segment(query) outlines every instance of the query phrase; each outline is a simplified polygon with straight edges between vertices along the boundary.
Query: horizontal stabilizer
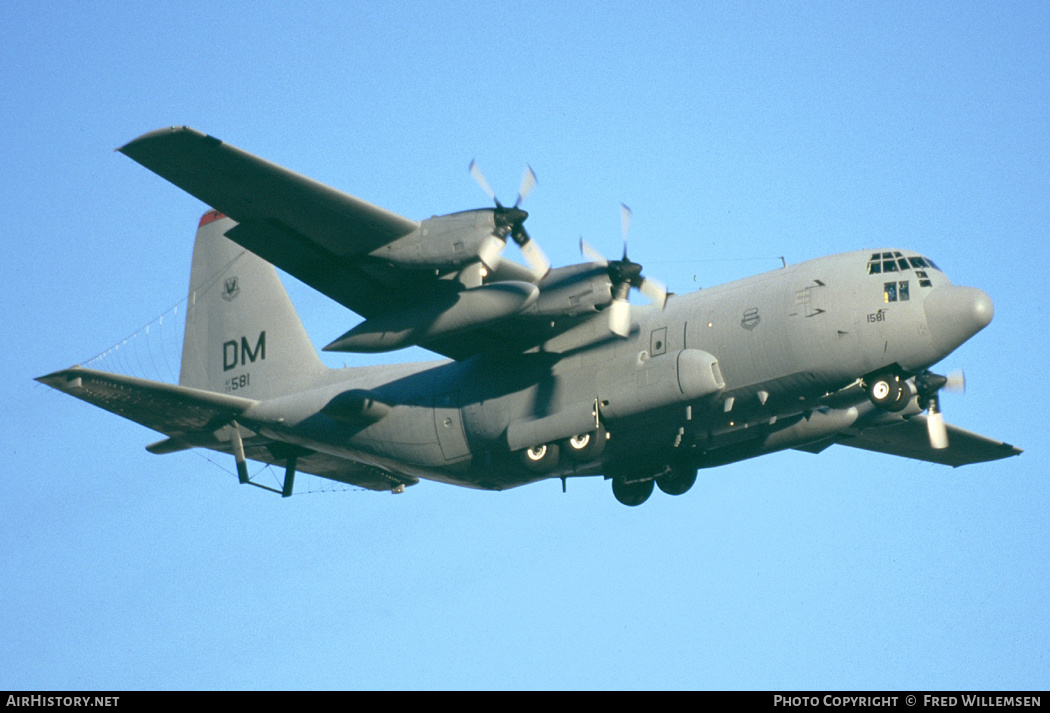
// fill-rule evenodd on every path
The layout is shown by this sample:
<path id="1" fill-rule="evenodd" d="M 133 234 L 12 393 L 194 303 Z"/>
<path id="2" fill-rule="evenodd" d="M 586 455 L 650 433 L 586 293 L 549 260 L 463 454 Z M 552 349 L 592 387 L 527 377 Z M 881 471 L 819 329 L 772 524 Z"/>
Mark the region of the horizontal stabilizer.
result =
<path id="1" fill-rule="evenodd" d="M 174 436 L 146 446 L 146 450 L 153 454 L 160 455 L 178 452 L 190 449 L 196 446 L 188 439 L 182 436 Z"/>
<path id="2" fill-rule="evenodd" d="M 227 426 L 220 430 L 207 430 L 178 434 L 146 446 L 147 451 L 156 455 L 162 455 L 179 452 L 196 448 L 205 448 L 223 451 L 227 450 L 230 439 L 228 434 L 231 429 Z"/>
<path id="3" fill-rule="evenodd" d="M 36 378 L 39 382 L 157 431 L 170 435 L 221 427 L 256 403 L 253 400 L 181 386 L 76 367 Z"/>
<path id="4" fill-rule="evenodd" d="M 200 447 L 233 454 L 232 441 L 223 436 L 228 424 L 257 403 L 250 399 L 77 367 L 36 378 L 39 382 L 169 436 L 146 447 L 150 453 L 165 454 Z M 298 471 L 359 487 L 386 492 L 418 483 L 418 479 L 411 476 L 389 473 L 373 466 L 320 452 L 315 452 L 256 435 L 244 439 L 242 448 L 247 459 L 273 465 L 285 465 L 294 456 Z"/>

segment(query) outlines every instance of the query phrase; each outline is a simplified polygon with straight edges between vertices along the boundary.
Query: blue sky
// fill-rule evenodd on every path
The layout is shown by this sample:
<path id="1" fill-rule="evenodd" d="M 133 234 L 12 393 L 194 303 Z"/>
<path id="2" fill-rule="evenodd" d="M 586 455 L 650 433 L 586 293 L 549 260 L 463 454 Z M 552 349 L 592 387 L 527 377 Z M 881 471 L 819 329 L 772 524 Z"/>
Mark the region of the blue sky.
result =
<path id="1" fill-rule="evenodd" d="M 760 688 L 1045 689 L 1050 681 L 1050 487 L 1047 483 L 1047 227 L 1050 223 L 1050 9 L 1047 3 L 353 3 L 91 4 L 0 3 L 3 181 L 2 398 L 10 414 L 0 442 L 4 496 L 0 510 L 0 688 Z M 981 286 L 995 301 L 995 321 L 942 364 L 967 371 L 968 394 L 943 398 L 948 421 L 1024 447 L 1021 458 L 956 470 L 837 447 L 817 456 L 791 451 L 704 472 L 690 493 L 625 509 L 599 478 L 487 493 L 422 482 L 398 497 L 361 491 L 318 492 L 326 483 L 304 476 L 291 500 L 237 485 L 230 463 L 189 453 L 159 457 L 144 452 L 157 434 L 34 383 L 33 377 L 89 359 L 160 316 L 185 296 L 194 229 L 205 206 L 112 150 L 150 129 L 182 123 L 414 219 L 487 204 L 466 169 L 476 157 L 498 194 L 511 201 L 525 162 L 540 176 L 528 203 L 530 232 L 557 265 L 575 262 L 580 236 L 610 255 L 620 250 L 619 202 L 632 206 L 631 256 L 679 293 L 837 251 L 903 246 L 933 257 L 957 284 Z M 358 318 L 289 279 L 289 289 L 316 344 L 326 344 Z"/>

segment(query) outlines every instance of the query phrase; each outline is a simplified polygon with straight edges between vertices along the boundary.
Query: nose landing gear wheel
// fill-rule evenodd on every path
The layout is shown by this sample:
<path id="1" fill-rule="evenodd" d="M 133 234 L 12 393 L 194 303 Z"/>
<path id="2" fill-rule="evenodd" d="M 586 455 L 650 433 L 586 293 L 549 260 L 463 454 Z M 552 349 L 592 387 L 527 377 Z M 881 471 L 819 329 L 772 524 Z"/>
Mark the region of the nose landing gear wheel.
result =
<path id="1" fill-rule="evenodd" d="M 867 386 L 867 391 L 869 398 L 874 405 L 884 410 L 896 412 L 905 408 L 910 400 L 911 394 L 905 383 L 901 381 L 899 377 L 893 374 L 880 374 L 871 378 Z"/>

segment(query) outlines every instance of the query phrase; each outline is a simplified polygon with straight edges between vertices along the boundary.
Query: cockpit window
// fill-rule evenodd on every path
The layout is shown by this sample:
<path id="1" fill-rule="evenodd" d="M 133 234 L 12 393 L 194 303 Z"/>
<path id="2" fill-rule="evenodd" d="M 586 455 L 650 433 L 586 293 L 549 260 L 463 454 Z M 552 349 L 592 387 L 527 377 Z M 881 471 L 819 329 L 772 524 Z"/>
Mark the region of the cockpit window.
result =
<path id="1" fill-rule="evenodd" d="M 910 301 L 910 296 L 909 281 L 905 280 L 904 281 L 884 283 L 883 298 L 886 303 L 901 301 Z"/>
<path id="2" fill-rule="evenodd" d="M 933 261 L 928 258 L 918 256 L 912 257 L 904 257 L 900 251 L 872 253 L 867 265 L 867 274 L 871 275 L 887 273 L 904 272 L 911 270 L 940 269 Z M 921 275 L 925 280 L 921 283 L 922 287 L 930 286 L 926 275 Z"/>
<path id="3" fill-rule="evenodd" d="M 897 301 L 897 282 L 889 282 L 884 284 L 884 302 L 888 303 Z"/>

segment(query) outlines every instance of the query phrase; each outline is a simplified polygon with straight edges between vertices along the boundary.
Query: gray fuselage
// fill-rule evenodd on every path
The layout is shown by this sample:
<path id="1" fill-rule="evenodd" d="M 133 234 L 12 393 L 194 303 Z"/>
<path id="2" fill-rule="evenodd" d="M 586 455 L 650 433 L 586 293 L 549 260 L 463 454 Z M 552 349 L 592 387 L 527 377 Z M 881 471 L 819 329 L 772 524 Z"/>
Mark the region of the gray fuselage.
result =
<path id="1" fill-rule="evenodd" d="M 664 309 L 635 308 L 632 330 L 628 338 L 612 336 L 599 315 L 521 355 L 480 355 L 467 360 L 336 370 L 313 390 L 263 402 L 243 416 L 242 422 L 264 435 L 372 465 L 390 472 L 487 489 L 504 489 L 548 477 L 624 473 L 652 477 L 678 458 L 701 468 L 813 442 L 850 426 L 869 405 L 859 379 L 886 370 L 908 377 L 938 362 L 987 324 L 992 315 L 991 301 L 980 289 L 955 287 L 939 269 L 913 251 L 867 250 L 825 257 L 669 299 Z M 600 421 L 610 436 L 601 457 L 583 464 L 565 458 L 542 474 L 522 468 L 512 453 L 587 431 Z M 332 418 L 320 411 L 347 390 L 360 390 L 391 408 L 377 421 Z"/>

